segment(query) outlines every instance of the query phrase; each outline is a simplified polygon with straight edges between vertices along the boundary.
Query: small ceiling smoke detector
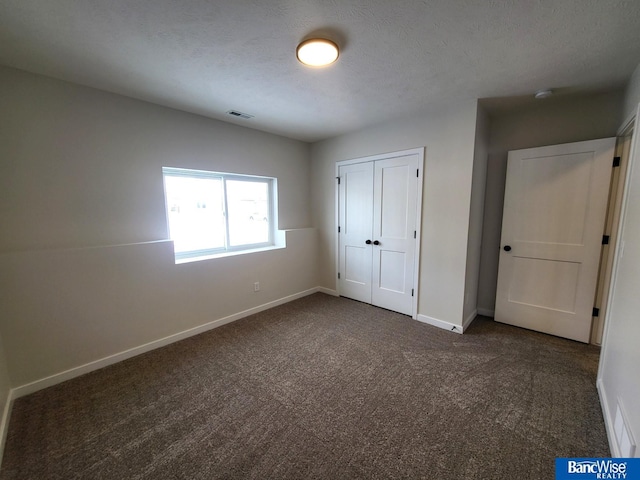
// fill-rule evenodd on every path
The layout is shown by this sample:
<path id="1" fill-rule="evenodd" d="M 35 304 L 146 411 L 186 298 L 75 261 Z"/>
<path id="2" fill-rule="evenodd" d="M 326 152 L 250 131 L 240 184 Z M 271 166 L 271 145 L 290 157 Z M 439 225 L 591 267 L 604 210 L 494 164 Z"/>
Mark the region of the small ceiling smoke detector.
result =
<path id="1" fill-rule="evenodd" d="M 336 61 L 339 55 L 339 47 L 333 42 L 326 39 L 309 39 L 299 44 L 296 51 L 298 60 L 305 65 L 315 67 L 320 67 L 328 65 Z"/>
<path id="2" fill-rule="evenodd" d="M 536 92 L 535 91 L 534 97 L 537 99 L 542 99 L 550 97 L 553 93 L 554 92 L 550 89 L 543 89 Z"/>
<path id="3" fill-rule="evenodd" d="M 225 112 L 228 114 L 239 118 L 248 119 L 252 118 L 255 116 L 238 111 L 232 110 Z"/>

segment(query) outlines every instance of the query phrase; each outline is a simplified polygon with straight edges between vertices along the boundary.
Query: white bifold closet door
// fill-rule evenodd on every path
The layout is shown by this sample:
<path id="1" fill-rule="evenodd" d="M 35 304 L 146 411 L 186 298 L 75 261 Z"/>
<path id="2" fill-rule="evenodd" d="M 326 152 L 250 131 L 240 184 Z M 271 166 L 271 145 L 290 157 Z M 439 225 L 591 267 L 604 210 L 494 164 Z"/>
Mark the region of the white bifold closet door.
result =
<path id="1" fill-rule="evenodd" d="M 409 315 L 413 315 L 415 289 L 414 278 L 417 249 L 417 225 L 418 177 L 419 159 L 417 153 L 339 166 L 338 212 L 339 248 L 339 293 L 343 296 Z"/>

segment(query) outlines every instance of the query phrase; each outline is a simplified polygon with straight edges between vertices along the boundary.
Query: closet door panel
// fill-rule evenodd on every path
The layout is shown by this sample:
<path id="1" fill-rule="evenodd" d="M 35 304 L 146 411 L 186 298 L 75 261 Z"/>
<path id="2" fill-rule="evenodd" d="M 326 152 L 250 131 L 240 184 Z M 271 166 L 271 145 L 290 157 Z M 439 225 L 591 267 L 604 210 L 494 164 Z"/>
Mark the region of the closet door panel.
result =
<path id="1" fill-rule="evenodd" d="M 414 257 L 416 253 L 416 241 L 414 237 L 416 226 L 416 206 L 418 181 L 417 174 L 417 155 L 409 155 L 376 161 L 374 169 L 373 228 L 372 303 L 378 306 L 411 315 L 413 302 Z"/>
<path id="2" fill-rule="evenodd" d="M 363 163 L 341 166 L 339 170 L 340 181 L 339 190 L 339 249 L 340 295 L 364 302 L 371 303 L 371 274 L 372 266 L 371 245 L 366 243 L 367 239 L 371 243 L 372 225 L 373 193 L 373 163 Z"/>

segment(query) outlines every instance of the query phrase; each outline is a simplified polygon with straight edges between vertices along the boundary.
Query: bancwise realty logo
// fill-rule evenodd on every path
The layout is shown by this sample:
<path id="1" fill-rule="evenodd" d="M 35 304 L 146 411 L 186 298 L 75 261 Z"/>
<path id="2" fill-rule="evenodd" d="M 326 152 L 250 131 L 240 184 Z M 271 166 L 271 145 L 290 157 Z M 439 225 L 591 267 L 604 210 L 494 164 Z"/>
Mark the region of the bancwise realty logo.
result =
<path id="1" fill-rule="evenodd" d="M 556 480 L 573 480 L 588 479 L 592 480 L 609 479 L 640 480 L 640 458 L 617 458 L 613 459 L 601 458 L 556 458 Z"/>

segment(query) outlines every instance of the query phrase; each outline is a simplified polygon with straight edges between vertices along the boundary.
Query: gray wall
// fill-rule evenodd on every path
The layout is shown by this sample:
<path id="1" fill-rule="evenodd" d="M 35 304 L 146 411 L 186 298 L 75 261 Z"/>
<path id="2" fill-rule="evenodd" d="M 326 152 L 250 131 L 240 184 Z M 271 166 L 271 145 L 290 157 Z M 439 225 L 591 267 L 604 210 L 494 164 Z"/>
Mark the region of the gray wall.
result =
<path id="1" fill-rule="evenodd" d="M 465 290 L 463 319 L 467 324 L 474 319 L 477 313 L 477 297 L 480 279 L 479 275 L 481 254 L 484 211 L 485 189 L 486 182 L 490 125 L 489 117 L 482 106 L 478 104 L 474 149 L 473 172 L 471 191 L 471 205 L 469 219 L 469 238 L 467 252 L 467 260 L 465 282 Z"/>
<path id="2" fill-rule="evenodd" d="M 0 221 L 3 233 L 0 237 L 0 334 L 4 342 L 7 366 L 15 388 L 149 343 L 316 287 L 316 232 L 310 227 L 309 176 L 309 148 L 308 144 L 12 69 L 0 68 Z M 284 229 L 300 229 L 287 233 L 287 249 L 174 265 L 172 247 L 167 234 L 161 166 L 170 166 L 271 176 L 278 178 L 279 226 Z M 253 281 L 261 282 L 261 292 L 253 293 Z"/>
<path id="3" fill-rule="evenodd" d="M 629 171 L 619 235 L 617 252 L 605 326 L 598 381 L 599 390 L 608 427 L 613 426 L 617 405 L 621 404 L 627 415 L 628 426 L 636 442 L 635 456 L 640 458 L 640 410 L 639 406 L 640 392 L 640 377 L 637 372 L 640 361 L 640 323 L 639 319 L 640 305 L 639 287 L 640 283 L 640 206 L 640 133 L 636 119 L 634 137 L 635 149 L 630 158 Z M 640 100 L 640 66 L 636 70 L 627 90 L 626 110 L 622 118 L 626 120 L 637 107 Z M 613 432 L 609 430 L 610 441 L 613 445 L 613 454 L 617 453 Z"/>
<path id="4" fill-rule="evenodd" d="M 6 359 L 3 341 L 0 335 L 0 416 L 0 435 L 7 435 L 6 425 L 8 419 L 4 414 L 9 412 L 8 407 L 8 398 L 11 387 L 11 383 L 6 362 Z M 0 462 L 2 459 L 2 448 L 4 445 L 4 439 L 0 439 Z"/>
<path id="5" fill-rule="evenodd" d="M 507 155 L 510 150 L 565 143 L 616 136 L 622 113 L 623 91 L 609 93 L 551 98 L 512 108 L 497 108 L 490 105 L 485 105 L 489 112 L 491 122 L 484 213 L 484 218 L 478 299 L 478 307 L 481 312 L 494 314 L 504 192 L 506 175 Z"/>
<path id="6" fill-rule="evenodd" d="M 477 109 L 477 102 L 473 101 L 452 106 L 444 111 L 434 111 L 422 115 L 387 123 L 313 144 L 311 149 L 312 169 L 312 206 L 314 226 L 319 229 L 320 285 L 332 289 L 337 289 L 335 265 L 336 250 L 335 211 L 335 165 L 338 161 L 426 146 L 422 214 L 422 234 L 418 314 L 457 325 L 462 325 L 467 259 L 469 222 Z"/>
<path id="7" fill-rule="evenodd" d="M 624 101 L 623 120 L 625 121 L 635 114 L 637 107 L 640 102 L 640 65 L 637 66 L 629 82 L 625 91 Z"/>
<path id="8" fill-rule="evenodd" d="M 41 248 L 68 248 L 152 241 L 167 238 L 161 166 L 172 166 L 239 173 L 277 176 L 279 181 L 280 228 L 310 227 L 308 190 L 309 180 L 308 145 L 303 143 L 107 93 L 6 68 L 0 68 L 0 123 L 2 170 L 0 189 L 3 193 L 0 209 L 4 233 L 0 238 L 0 252 Z"/>

